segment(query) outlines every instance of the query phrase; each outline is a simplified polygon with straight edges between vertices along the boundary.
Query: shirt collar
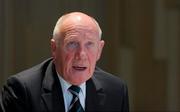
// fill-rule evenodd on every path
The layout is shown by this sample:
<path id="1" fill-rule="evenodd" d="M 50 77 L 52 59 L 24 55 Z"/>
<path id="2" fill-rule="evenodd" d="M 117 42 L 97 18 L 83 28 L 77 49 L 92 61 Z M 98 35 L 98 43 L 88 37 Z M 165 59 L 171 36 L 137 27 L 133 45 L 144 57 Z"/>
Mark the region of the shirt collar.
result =
<path id="1" fill-rule="evenodd" d="M 66 93 L 67 92 L 69 87 L 73 85 L 71 84 L 62 78 L 62 76 L 61 76 L 57 73 L 59 79 L 62 89 L 63 93 Z M 80 90 L 85 97 L 86 94 L 86 82 L 83 83 L 78 86 L 82 89 Z"/>

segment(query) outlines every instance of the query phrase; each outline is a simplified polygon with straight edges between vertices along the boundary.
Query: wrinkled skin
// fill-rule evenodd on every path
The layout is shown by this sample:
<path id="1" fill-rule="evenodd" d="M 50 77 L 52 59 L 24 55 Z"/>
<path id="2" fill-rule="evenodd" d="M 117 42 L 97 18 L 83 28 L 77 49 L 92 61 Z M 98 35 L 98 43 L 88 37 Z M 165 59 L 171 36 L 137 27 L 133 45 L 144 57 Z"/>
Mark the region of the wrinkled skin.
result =
<path id="1" fill-rule="evenodd" d="M 74 12 L 76 13 L 72 13 L 67 17 L 63 20 L 62 24 L 57 27 L 59 27 L 57 31 L 56 38 L 57 39 L 53 38 L 51 40 L 51 49 L 54 62 L 56 69 L 56 70 L 62 78 L 71 84 L 75 85 L 79 85 L 86 81 L 90 78 L 92 77 L 96 64 L 101 55 L 102 50 L 104 45 L 104 41 L 100 40 L 98 27 L 92 19 L 92 18 L 82 13 Z"/>

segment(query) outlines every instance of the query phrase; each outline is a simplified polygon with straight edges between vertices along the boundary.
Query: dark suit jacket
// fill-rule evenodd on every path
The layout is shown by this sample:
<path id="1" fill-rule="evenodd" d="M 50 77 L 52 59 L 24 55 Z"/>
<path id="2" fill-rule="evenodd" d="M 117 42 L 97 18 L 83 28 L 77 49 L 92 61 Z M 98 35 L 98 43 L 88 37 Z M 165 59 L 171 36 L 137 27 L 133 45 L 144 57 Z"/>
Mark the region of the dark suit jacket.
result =
<path id="1" fill-rule="evenodd" d="M 36 112 L 43 111 L 64 112 L 65 110 L 64 106 L 64 102 L 60 84 L 56 73 L 54 64 L 52 63 L 52 59 L 49 59 L 34 67 L 17 74 L 11 77 L 7 80 L 7 84 L 3 87 L 2 96 L 2 106 L 4 111 L 11 112 L 17 111 L 20 112 Z M 96 67 L 93 77 L 86 82 L 86 92 L 85 111 L 121 111 L 121 112 L 125 111 L 129 111 L 128 96 L 127 88 L 125 84 L 118 78 Z"/>

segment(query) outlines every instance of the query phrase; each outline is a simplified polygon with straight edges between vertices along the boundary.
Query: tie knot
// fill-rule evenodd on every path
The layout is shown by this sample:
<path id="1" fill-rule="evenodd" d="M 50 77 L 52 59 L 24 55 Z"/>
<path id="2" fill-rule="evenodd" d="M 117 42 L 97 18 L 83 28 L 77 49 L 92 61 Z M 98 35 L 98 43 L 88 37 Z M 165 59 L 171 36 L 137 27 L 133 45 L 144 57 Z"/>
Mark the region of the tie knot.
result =
<path id="1" fill-rule="evenodd" d="M 69 91 L 73 94 L 77 94 L 75 95 L 79 94 L 80 90 L 80 87 L 73 85 L 70 87 L 69 86 Z"/>

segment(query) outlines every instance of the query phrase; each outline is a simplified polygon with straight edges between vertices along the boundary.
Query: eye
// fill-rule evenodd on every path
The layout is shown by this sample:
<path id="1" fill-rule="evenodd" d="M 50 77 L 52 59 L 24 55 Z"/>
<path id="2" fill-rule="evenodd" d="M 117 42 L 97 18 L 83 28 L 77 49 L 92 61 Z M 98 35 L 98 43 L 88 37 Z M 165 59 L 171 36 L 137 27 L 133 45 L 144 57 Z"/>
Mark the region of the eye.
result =
<path id="1" fill-rule="evenodd" d="M 88 48 L 91 48 L 95 46 L 95 43 L 91 41 L 88 41 L 86 44 L 87 49 Z"/>
<path id="2" fill-rule="evenodd" d="M 66 45 L 66 49 L 70 50 L 74 49 L 78 47 L 78 43 L 74 41 L 70 41 L 72 42 L 68 42 Z"/>

